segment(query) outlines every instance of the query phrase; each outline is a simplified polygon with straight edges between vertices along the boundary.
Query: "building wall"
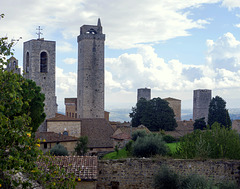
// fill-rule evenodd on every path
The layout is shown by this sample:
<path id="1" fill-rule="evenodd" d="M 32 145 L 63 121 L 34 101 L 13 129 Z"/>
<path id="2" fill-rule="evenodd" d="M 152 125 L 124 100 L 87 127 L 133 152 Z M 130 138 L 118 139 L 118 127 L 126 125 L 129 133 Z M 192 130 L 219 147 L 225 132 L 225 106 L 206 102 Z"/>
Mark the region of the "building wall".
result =
<path id="1" fill-rule="evenodd" d="M 55 90 L 55 58 L 56 50 L 55 52 L 56 42 L 54 41 L 47 41 L 42 39 L 38 39 L 38 40 L 33 39 L 24 43 L 23 48 L 24 48 L 23 53 L 23 68 L 25 73 L 24 76 L 25 78 L 30 79 L 36 82 L 37 85 L 41 87 L 41 92 L 45 94 L 45 98 L 44 105 L 45 103 L 44 111 L 46 114 L 46 118 L 43 124 L 39 127 L 39 131 L 46 131 L 46 119 L 48 119 L 54 117 L 57 112 L 57 108 Z M 40 72 L 40 55 L 43 51 L 47 53 L 47 72 Z M 27 65 L 27 53 L 29 53 L 29 68 Z"/>
<path id="2" fill-rule="evenodd" d="M 64 146 L 67 150 L 69 155 L 74 155 L 74 149 L 76 145 L 77 141 L 68 141 L 64 142 L 60 142 L 60 144 Z M 47 143 L 47 146 L 44 145 L 44 143 L 41 143 L 40 145 L 40 149 L 44 152 L 42 153 L 46 153 L 50 151 L 57 143 Z"/>
<path id="3" fill-rule="evenodd" d="M 182 175 L 186 175 L 190 173 L 196 173 L 212 179 L 217 182 L 226 180 L 226 182 L 230 181 L 234 181 L 238 182 L 240 177 L 239 172 L 240 161 L 234 160 L 236 161 L 210 160 L 181 160 L 167 159 L 163 160 L 151 159 L 124 159 L 120 160 L 102 160 L 98 161 L 98 178 L 97 189 L 109 189 L 113 187 L 113 185 L 117 186 L 121 189 L 126 189 L 124 188 L 132 189 L 136 188 L 141 189 L 153 189 L 153 182 L 154 176 L 162 165 L 166 165 L 168 166 Z"/>
<path id="4" fill-rule="evenodd" d="M 169 108 L 170 106 L 173 110 L 175 115 L 175 119 L 178 121 L 182 120 L 181 119 L 181 100 L 170 98 L 167 98 L 163 100 L 166 100 L 169 104 Z"/>
<path id="5" fill-rule="evenodd" d="M 210 102 L 212 97 L 211 90 L 203 89 L 197 89 L 199 90 L 194 90 L 193 97 L 193 118 L 194 122 L 195 120 L 200 118 L 205 117 L 205 122 L 209 121 L 208 120 L 208 111 Z"/>
<path id="6" fill-rule="evenodd" d="M 52 132 L 59 133 L 63 134 L 64 131 L 67 131 L 69 135 L 69 136 L 80 137 L 81 135 L 81 122 L 80 120 L 78 121 L 47 121 L 47 132 Z"/>
<path id="7" fill-rule="evenodd" d="M 137 92 L 137 100 L 138 102 L 141 98 L 145 98 L 147 100 L 151 100 L 151 89 L 145 88 L 139 88 Z"/>
<path id="8" fill-rule="evenodd" d="M 79 181 L 81 182 L 76 182 L 76 184 L 75 189 L 96 189 L 97 181 Z"/>
<path id="9" fill-rule="evenodd" d="M 105 36 L 102 32 L 102 27 L 99 19 L 97 26 L 89 25 L 83 25 L 80 29 L 80 34 L 77 39 L 78 43 L 78 72 L 77 95 L 77 109 L 79 118 L 104 118 L 104 46 Z"/>
<path id="10" fill-rule="evenodd" d="M 232 129 L 238 131 L 236 132 L 240 133 L 240 120 L 233 120 L 232 123 Z"/>

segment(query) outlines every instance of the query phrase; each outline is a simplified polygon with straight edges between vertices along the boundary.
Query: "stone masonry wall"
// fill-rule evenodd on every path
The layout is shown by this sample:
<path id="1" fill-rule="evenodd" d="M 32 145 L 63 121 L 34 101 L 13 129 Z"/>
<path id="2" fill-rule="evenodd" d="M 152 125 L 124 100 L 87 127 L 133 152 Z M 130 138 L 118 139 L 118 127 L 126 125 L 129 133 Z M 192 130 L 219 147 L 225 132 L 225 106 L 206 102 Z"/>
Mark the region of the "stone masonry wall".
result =
<path id="1" fill-rule="evenodd" d="M 206 178 L 210 178 L 217 182 L 219 180 L 234 181 L 239 182 L 239 177 L 240 161 L 206 160 L 203 161 L 199 160 L 185 160 L 163 159 L 125 159 L 123 160 L 100 160 L 98 163 L 98 179 L 97 188 L 102 189 L 108 189 L 113 188 L 126 189 L 124 188 L 133 189 L 143 189 L 147 188 L 149 189 L 153 188 L 153 180 L 154 176 L 162 165 L 166 165 L 173 169 L 177 172 L 182 175 L 186 175 L 190 173 L 196 173 L 205 176 Z"/>

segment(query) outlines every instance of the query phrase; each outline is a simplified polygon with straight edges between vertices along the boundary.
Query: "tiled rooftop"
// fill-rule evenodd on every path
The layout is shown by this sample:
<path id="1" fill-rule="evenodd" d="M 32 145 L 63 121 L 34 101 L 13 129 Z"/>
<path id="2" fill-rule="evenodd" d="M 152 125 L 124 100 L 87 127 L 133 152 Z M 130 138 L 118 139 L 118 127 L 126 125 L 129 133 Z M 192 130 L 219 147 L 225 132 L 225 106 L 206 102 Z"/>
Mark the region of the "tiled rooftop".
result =
<path id="1" fill-rule="evenodd" d="M 69 136 L 64 135 L 52 132 L 36 132 L 35 137 L 37 139 L 44 140 L 45 138 L 46 142 L 62 142 L 73 141 L 77 141 L 78 139 L 77 137 Z"/>
<path id="2" fill-rule="evenodd" d="M 50 156 L 50 162 L 54 165 L 64 169 L 67 173 L 74 173 L 76 179 L 80 178 L 82 180 L 97 180 L 97 156 Z M 48 171 L 45 164 L 39 161 L 38 166 L 41 167 L 47 171 Z"/>

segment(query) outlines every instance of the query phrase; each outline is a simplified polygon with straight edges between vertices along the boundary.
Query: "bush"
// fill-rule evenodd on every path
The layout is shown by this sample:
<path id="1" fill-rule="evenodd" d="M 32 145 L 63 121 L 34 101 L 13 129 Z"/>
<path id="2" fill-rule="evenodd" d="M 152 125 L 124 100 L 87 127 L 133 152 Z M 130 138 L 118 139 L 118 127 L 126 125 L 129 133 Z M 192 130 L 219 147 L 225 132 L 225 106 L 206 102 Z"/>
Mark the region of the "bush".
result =
<path id="1" fill-rule="evenodd" d="M 87 153 L 88 147 L 87 148 L 88 142 L 88 136 L 83 136 L 79 137 L 79 138 L 75 147 L 75 149 L 74 149 L 77 154 L 77 155 L 82 156 L 83 156 Z"/>
<path id="2" fill-rule="evenodd" d="M 166 166 L 162 166 L 161 168 L 155 176 L 154 179 L 154 188 L 157 189 L 178 189 L 180 184 L 180 180 L 179 175 L 175 173 L 175 172 L 171 170 L 167 167 Z"/>
<path id="3" fill-rule="evenodd" d="M 132 133 L 132 140 L 135 141 L 136 141 L 138 137 L 143 137 L 147 136 L 147 134 L 145 130 L 138 130 Z"/>
<path id="4" fill-rule="evenodd" d="M 222 181 L 221 183 L 215 184 L 214 184 L 212 180 L 208 180 L 204 177 L 196 174 L 190 174 L 186 176 L 181 176 L 176 173 L 172 170 L 167 167 L 168 166 L 163 165 L 158 172 L 154 177 L 154 184 L 153 184 L 155 189 L 214 189 L 236 189 L 238 188 L 236 184 L 235 183 Z"/>
<path id="5" fill-rule="evenodd" d="M 165 135 L 164 134 L 163 139 L 166 143 L 172 143 L 176 141 L 176 139 L 170 135 Z"/>
<path id="6" fill-rule="evenodd" d="M 190 134 L 184 136 L 180 141 L 179 145 L 177 149 L 176 155 L 181 158 L 222 158 L 236 159 L 240 159 L 240 142 L 238 134 L 234 131 L 224 127 L 221 127 L 219 123 L 214 123 L 211 128 L 212 129 L 208 128 L 204 131 L 197 130 Z"/>
<path id="7" fill-rule="evenodd" d="M 165 155 L 167 154 L 169 150 L 165 143 L 160 135 L 149 135 L 145 137 L 138 137 L 136 141 L 133 146 L 133 156 L 140 157 L 150 157 L 158 154 L 161 155 Z"/>
<path id="8" fill-rule="evenodd" d="M 59 156 L 68 156 L 68 152 L 66 148 L 62 145 L 61 144 L 57 144 L 50 150 L 50 154 L 52 155 Z"/>
<path id="9" fill-rule="evenodd" d="M 127 152 L 128 155 L 132 154 L 133 145 L 133 141 L 131 139 L 125 146 L 125 148 Z"/>

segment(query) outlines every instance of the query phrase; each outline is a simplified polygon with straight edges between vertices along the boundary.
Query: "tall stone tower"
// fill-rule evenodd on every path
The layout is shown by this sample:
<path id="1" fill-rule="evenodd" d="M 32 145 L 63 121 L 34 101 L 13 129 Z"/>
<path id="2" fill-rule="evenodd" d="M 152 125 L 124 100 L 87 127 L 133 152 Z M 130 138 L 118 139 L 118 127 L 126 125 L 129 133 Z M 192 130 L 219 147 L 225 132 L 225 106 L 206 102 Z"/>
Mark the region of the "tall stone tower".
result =
<path id="1" fill-rule="evenodd" d="M 150 100 L 151 98 L 151 89 L 145 88 L 139 88 L 137 94 L 137 100 L 138 102 L 141 98 L 145 98 L 146 100 Z"/>
<path id="2" fill-rule="evenodd" d="M 46 114 L 46 119 L 50 118 L 55 117 L 55 113 L 57 113 L 57 108 L 55 92 L 55 58 L 56 50 L 55 52 L 56 42 L 54 41 L 47 41 L 43 39 L 34 39 L 24 43 L 23 57 L 23 61 L 24 77 L 31 80 L 35 81 L 37 85 L 41 87 L 41 91 L 45 94 L 45 102 L 44 100 L 45 105 L 44 110 Z M 41 126 L 37 129 L 41 132 L 46 131 L 46 120 Z"/>
<path id="3" fill-rule="evenodd" d="M 9 64 L 8 62 L 6 70 L 8 71 L 12 71 L 14 73 L 20 74 L 21 73 L 21 69 L 19 68 L 18 67 L 18 60 L 14 57 L 12 56 L 9 60 Z"/>
<path id="4" fill-rule="evenodd" d="M 197 89 L 199 90 L 194 90 L 193 99 L 193 120 L 195 121 L 197 119 L 205 117 L 205 121 L 207 124 L 208 119 L 208 115 L 209 105 L 212 97 L 211 90 L 205 89 Z"/>
<path id="5" fill-rule="evenodd" d="M 101 23 L 99 18 L 97 25 L 83 25 L 80 29 L 80 34 L 77 39 L 78 45 L 78 72 L 77 95 L 77 110 L 79 118 L 104 118 L 104 48 L 105 34 L 102 33 L 102 28 Z"/>

